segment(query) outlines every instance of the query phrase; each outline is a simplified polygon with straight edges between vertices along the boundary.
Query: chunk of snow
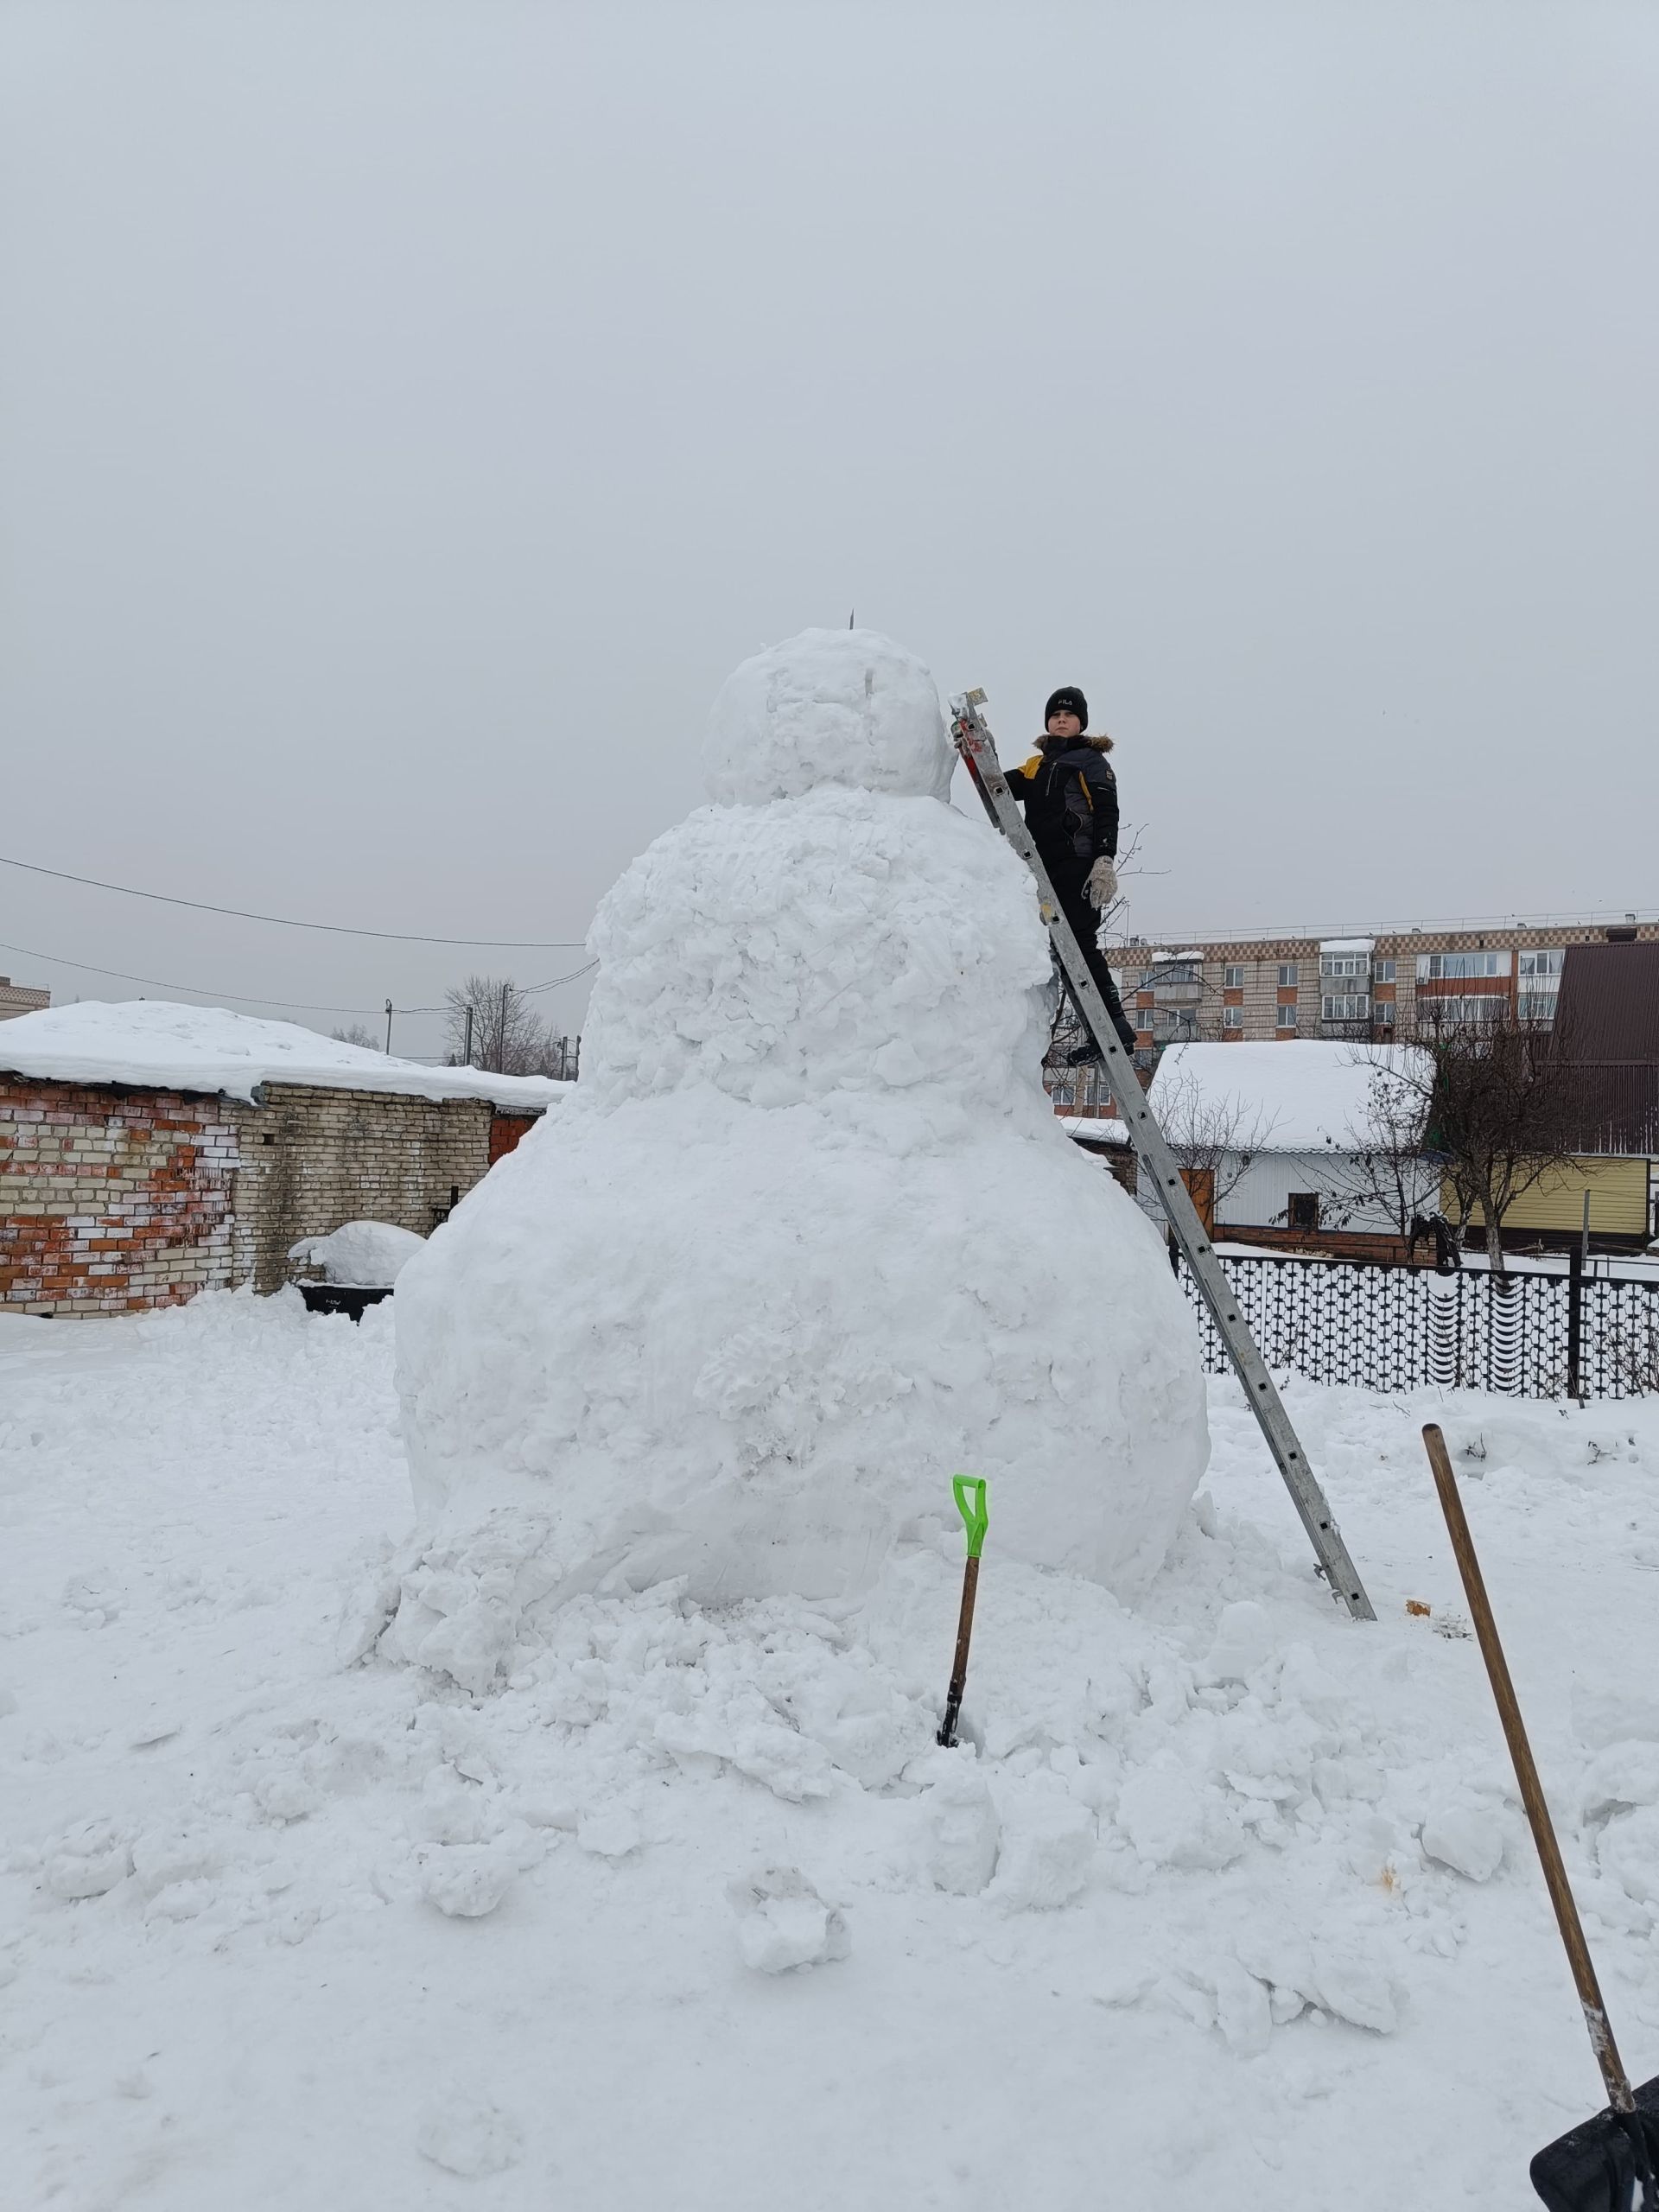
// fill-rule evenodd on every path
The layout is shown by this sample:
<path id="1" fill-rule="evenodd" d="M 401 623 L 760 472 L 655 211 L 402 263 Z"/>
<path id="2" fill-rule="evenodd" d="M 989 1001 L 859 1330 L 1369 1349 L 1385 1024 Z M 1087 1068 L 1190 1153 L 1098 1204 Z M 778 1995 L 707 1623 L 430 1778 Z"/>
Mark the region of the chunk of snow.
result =
<path id="1" fill-rule="evenodd" d="M 1001 1845 L 991 1897 L 1005 1911 L 1056 1910 L 1071 1901 L 1086 1885 L 1096 1853 L 1096 1822 L 1090 1811 L 1058 1788 L 1043 1788 L 1011 1793 L 1004 1803 Z"/>
<path id="2" fill-rule="evenodd" d="M 1142 1861 L 1152 1866 L 1213 1870 L 1230 1864 L 1244 1848 L 1244 1835 L 1221 1792 L 1176 1764 L 1158 1764 L 1140 1768 L 1129 1776 L 1120 1796 L 1116 1821 Z"/>
<path id="3" fill-rule="evenodd" d="M 365 1219 L 348 1222 L 327 1235 L 304 1239 L 289 1248 L 288 1258 L 319 1270 L 323 1279 L 334 1284 L 375 1287 L 393 1285 L 404 1265 L 426 1245 L 423 1236 L 396 1224 Z"/>
<path id="4" fill-rule="evenodd" d="M 506 1896 L 516 1870 L 510 1858 L 486 1847 L 472 1845 L 436 1845 L 423 1853 L 420 1862 L 421 1893 L 447 1917 L 478 1918 L 493 1911 Z"/>
<path id="5" fill-rule="evenodd" d="M 962 1896 L 976 1896 L 986 1888 L 996 1867 L 1001 1825 L 989 1789 L 970 1762 L 957 1754 L 943 1752 L 923 1802 L 928 1876 L 935 1887 Z"/>
<path id="6" fill-rule="evenodd" d="M 1581 1818 L 1592 1822 L 1605 1819 L 1616 1811 L 1659 1802 L 1659 1742 L 1634 1739 L 1611 1744 L 1596 1756 L 1586 1770 L 1580 1791 Z"/>
<path id="7" fill-rule="evenodd" d="M 1580 1742 L 1599 1751 L 1625 1739 L 1659 1744 L 1659 1699 L 1647 1697 L 1623 1689 L 1602 1690 L 1575 1683 L 1570 1698 L 1573 1729 Z"/>
<path id="8" fill-rule="evenodd" d="M 1242 2056 L 1256 2056 L 1268 2047 L 1273 2025 L 1268 1989 L 1234 1959 L 1217 1962 L 1216 1988 L 1217 2024 L 1230 2047 Z"/>
<path id="9" fill-rule="evenodd" d="M 728 1885 L 728 1899 L 738 1918 L 738 1944 L 743 1961 L 753 1971 L 770 1974 L 841 1960 L 850 1953 L 850 1936 L 842 1912 L 826 1904 L 813 1885 L 797 1866 L 763 1867 Z"/>
<path id="10" fill-rule="evenodd" d="M 1453 1802 L 1435 1807 L 1424 1821 L 1421 1839 L 1426 1855 L 1475 1882 L 1486 1882 L 1502 1864 L 1504 1848 L 1503 1824 L 1488 1808 L 1464 1802 Z"/>
<path id="11" fill-rule="evenodd" d="M 45 1864 L 46 1885 L 55 1896 L 68 1902 L 103 1895 L 125 1878 L 131 1870 L 131 1855 L 126 1838 L 108 1821 L 93 1819 L 75 1824 L 48 1847 Z"/>
<path id="12" fill-rule="evenodd" d="M 1276 1649 L 1277 1638 L 1270 1616 L 1260 1604 L 1248 1600 L 1229 1604 L 1223 1609 L 1215 1636 L 1201 1671 L 1209 1681 L 1219 1683 L 1241 1682 L 1266 1662 Z"/>
<path id="13" fill-rule="evenodd" d="M 577 1822 L 576 1837 L 581 1847 L 598 1856 L 613 1859 L 622 1858 L 639 1848 L 644 1838 L 638 1817 L 625 1805 L 611 1805 L 583 1815 Z"/>

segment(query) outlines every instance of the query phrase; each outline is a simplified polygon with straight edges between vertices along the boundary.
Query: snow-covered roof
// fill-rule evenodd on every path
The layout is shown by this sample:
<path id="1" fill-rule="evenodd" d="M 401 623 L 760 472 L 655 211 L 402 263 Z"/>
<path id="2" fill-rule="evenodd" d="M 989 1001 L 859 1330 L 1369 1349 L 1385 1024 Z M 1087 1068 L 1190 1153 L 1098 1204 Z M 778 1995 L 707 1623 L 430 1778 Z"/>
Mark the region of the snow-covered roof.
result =
<path id="1" fill-rule="evenodd" d="M 1252 1151 L 1298 1152 L 1335 1147 L 1352 1149 L 1355 1134 L 1367 1131 L 1375 1071 L 1392 1068 L 1417 1073 L 1429 1058 L 1419 1046 L 1360 1045 L 1337 1040 L 1202 1042 L 1171 1046 L 1160 1060 L 1148 1096 L 1152 1111 L 1174 1142 L 1193 1113 L 1236 1114 L 1241 1142 Z"/>
<path id="2" fill-rule="evenodd" d="M 1127 1126 L 1122 1120 L 1109 1117 L 1060 1115 L 1056 1117 L 1067 1133 L 1079 1142 L 1124 1146 L 1129 1142 Z"/>
<path id="3" fill-rule="evenodd" d="M 1370 953 L 1373 950 L 1375 940 L 1370 937 L 1325 939 L 1320 940 L 1319 950 L 1321 953 Z"/>
<path id="4" fill-rule="evenodd" d="M 90 1084 L 117 1084 L 219 1094 L 253 1102 L 258 1085 L 270 1082 L 385 1092 L 437 1099 L 480 1098 L 525 1113 L 555 1104 L 573 1085 L 547 1077 L 505 1076 L 469 1068 L 431 1067 L 336 1040 L 295 1024 L 256 1019 L 218 1008 L 141 1001 L 113 1003 L 89 1001 L 29 1013 L 0 1023 L 0 1070 L 42 1080 Z"/>

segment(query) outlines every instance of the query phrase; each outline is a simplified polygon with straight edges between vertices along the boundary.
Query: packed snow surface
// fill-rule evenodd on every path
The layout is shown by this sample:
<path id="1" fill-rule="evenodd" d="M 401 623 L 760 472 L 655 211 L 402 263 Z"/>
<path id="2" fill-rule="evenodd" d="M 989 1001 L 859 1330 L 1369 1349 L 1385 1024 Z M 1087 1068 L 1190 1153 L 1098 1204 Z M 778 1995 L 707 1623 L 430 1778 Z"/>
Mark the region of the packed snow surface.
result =
<path id="1" fill-rule="evenodd" d="M 991 1479 L 1006 1554 L 1093 1576 L 1126 1597 L 1147 1587 L 1202 1471 L 1207 1446 L 1197 1334 L 1156 1236 L 1122 1192 L 1067 1141 L 1040 1088 L 1051 963 L 1029 874 L 993 830 L 940 803 L 950 761 L 931 678 L 907 654 L 867 632 L 811 632 L 738 671 L 715 710 L 721 789 L 753 788 L 765 803 L 710 806 L 657 840 L 605 898 L 591 939 L 600 959 L 576 1095 L 473 1191 L 398 1282 L 398 1364 L 423 1542 L 405 1558 L 391 1649 L 479 1689 L 500 1678 L 523 1611 L 592 1589 L 685 1578 L 699 1599 L 855 1596 L 875 1580 L 899 1535 L 966 1470 Z"/>
<path id="2" fill-rule="evenodd" d="M 1200 1042 L 1173 1045 L 1162 1054 L 1149 1094 L 1149 1103 L 1160 1122 L 1175 1128 L 1194 1113 L 1236 1116 L 1239 1131 L 1252 1134 L 1251 1151 L 1313 1151 L 1330 1146 L 1348 1150 L 1367 1141 L 1376 1083 L 1393 1072 L 1419 1080 L 1430 1056 L 1421 1047 L 1309 1039 L 1272 1042 Z"/>
<path id="3" fill-rule="evenodd" d="M 0 1023 L 0 1069 L 43 1080 L 92 1084 L 123 1084 L 221 1095 L 252 1102 L 259 1084 L 270 1082 L 378 1091 L 432 1098 L 481 1098 L 528 1113 L 556 1104 L 573 1086 L 543 1077 L 505 1076 L 468 1068 L 431 1067 L 334 1039 L 295 1024 L 257 1019 L 218 1008 L 143 1001 L 130 1002 L 89 1001 L 40 1010 Z"/>
<path id="4" fill-rule="evenodd" d="M 295 2207 L 842 2212 L 849 2206 L 1283 2212 L 1517 2211 L 1531 2152 L 1602 2101 L 1417 1434 L 1426 1418 L 1444 1425 L 1618 2035 L 1638 2078 L 1659 2070 L 1659 1402 L 1575 1407 L 1288 1388 L 1289 1409 L 1336 1503 L 1381 1618 L 1359 1626 L 1334 1608 L 1236 1386 L 1212 1384 L 1211 1474 L 1161 1577 L 1133 1612 L 1089 1579 L 1010 1558 L 992 1497 L 966 1708 L 978 1752 L 932 1745 L 955 1634 L 963 1540 L 945 1493 L 893 1548 L 861 1601 L 696 1604 L 681 1584 L 594 1591 L 524 1632 L 499 1694 L 474 1698 L 442 1674 L 352 1658 L 376 1617 L 409 1513 L 387 1307 L 349 1321 L 306 1316 L 293 1292 L 266 1300 L 219 1293 L 153 1319 L 0 1327 L 0 2126 L 18 2212 L 295 2212 Z"/>
<path id="5" fill-rule="evenodd" d="M 406 1262 L 424 1248 L 424 1238 L 399 1225 L 365 1219 L 348 1222 L 329 1234 L 304 1239 L 289 1248 L 288 1257 L 314 1269 L 327 1282 L 347 1286 L 381 1287 L 394 1284 Z"/>

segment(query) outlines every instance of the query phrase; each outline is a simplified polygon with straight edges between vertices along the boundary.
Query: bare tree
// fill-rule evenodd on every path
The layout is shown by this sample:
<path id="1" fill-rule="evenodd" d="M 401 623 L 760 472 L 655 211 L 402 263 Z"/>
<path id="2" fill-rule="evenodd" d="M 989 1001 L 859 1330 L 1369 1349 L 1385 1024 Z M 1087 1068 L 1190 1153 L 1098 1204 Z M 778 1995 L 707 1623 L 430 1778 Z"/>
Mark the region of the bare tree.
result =
<path id="1" fill-rule="evenodd" d="M 1420 1222 L 1432 1183 L 1438 1205 L 1438 1172 L 1424 1157 L 1427 1112 L 1421 1078 L 1427 1071 L 1412 1058 L 1411 1048 L 1389 1046 L 1355 1052 L 1350 1063 L 1370 1068 L 1367 1107 L 1358 1123 L 1348 1123 L 1348 1143 L 1333 1166 L 1333 1225 L 1345 1228 L 1362 1210 L 1385 1210 L 1402 1239 L 1410 1240 L 1413 1221 Z"/>
<path id="2" fill-rule="evenodd" d="M 362 1022 L 353 1022 L 342 1027 L 338 1027 L 330 1033 L 333 1040 L 365 1049 L 379 1051 L 383 1049 L 382 1040 L 378 1039 Z"/>
<path id="3" fill-rule="evenodd" d="M 1190 1184 L 1200 1175 L 1209 1178 L 1212 1205 L 1216 1209 L 1239 1185 L 1278 1124 L 1278 1117 L 1233 1094 L 1211 1094 L 1176 1062 L 1160 1085 L 1158 1108 L 1163 1134 Z"/>
<path id="4" fill-rule="evenodd" d="M 1390 1076 L 1397 1113 L 1415 1112 L 1425 1132 L 1424 1152 L 1438 1158 L 1464 1225 L 1480 1211 L 1489 1262 L 1494 1274 L 1505 1273 L 1501 1230 L 1504 1218 L 1524 1192 L 1570 1161 L 1580 1131 L 1582 1090 L 1567 1040 L 1560 1030 L 1520 1020 L 1504 999 L 1494 997 L 1491 1018 L 1450 1017 L 1431 1004 L 1419 1006 L 1414 1054 L 1395 1054 Z"/>
<path id="5" fill-rule="evenodd" d="M 552 1047 L 544 1025 L 527 997 L 511 979 L 474 975 L 446 994 L 448 1005 L 447 1039 L 457 1063 L 466 1057 L 470 1044 L 471 1065 L 486 1071 L 518 1075 L 543 1072 Z"/>

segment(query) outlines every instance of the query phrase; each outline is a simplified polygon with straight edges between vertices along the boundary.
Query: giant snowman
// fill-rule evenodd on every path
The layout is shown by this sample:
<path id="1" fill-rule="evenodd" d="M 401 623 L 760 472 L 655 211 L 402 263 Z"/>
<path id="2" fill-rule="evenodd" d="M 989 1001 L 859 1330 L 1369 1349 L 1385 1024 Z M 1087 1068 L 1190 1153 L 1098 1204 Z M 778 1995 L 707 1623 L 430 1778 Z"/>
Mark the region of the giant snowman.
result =
<path id="1" fill-rule="evenodd" d="M 1056 1122 L 1039 1080 L 1052 992 L 1049 950 L 1028 872 L 988 824 L 946 804 L 954 760 L 929 671 L 882 635 L 812 630 L 742 664 L 716 698 L 703 754 L 710 804 L 656 840 L 605 897 L 591 938 L 600 962 L 576 1090 L 496 1167 L 400 1275 L 396 1306 L 398 1382 L 418 1514 L 386 1643 L 476 1689 L 488 1687 L 537 1615 L 575 1592 L 685 1575 L 696 1599 L 855 1597 L 924 1516 L 948 1513 L 953 1471 L 988 1477 L 997 1554 L 1091 1577 L 1132 1599 L 1158 1570 L 1207 1459 L 1198 1340 L 1154 1231 L 1109 1174 L 1080 1154 Z"/>

